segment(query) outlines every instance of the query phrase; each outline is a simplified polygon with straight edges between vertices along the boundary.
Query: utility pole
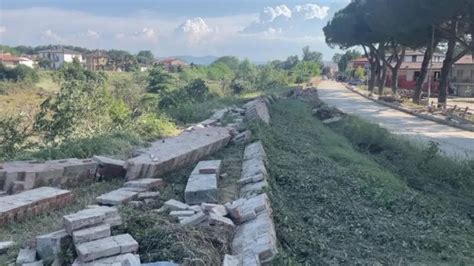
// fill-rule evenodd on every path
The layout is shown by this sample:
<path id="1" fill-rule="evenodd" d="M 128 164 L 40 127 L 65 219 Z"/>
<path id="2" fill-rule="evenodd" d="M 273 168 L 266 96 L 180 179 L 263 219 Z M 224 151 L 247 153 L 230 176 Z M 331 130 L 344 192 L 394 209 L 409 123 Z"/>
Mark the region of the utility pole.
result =
<path id="1" fill-rule="evenodd" d="M 431 55 L 429 68 L 428 81 L 428 106 L 430 103 L 431 87 L 432 83 L 432 79 L 434 76 L 434 74 L 432 78 L 433 57 L 434 55 L 434 46 L 435 28 L 433 24 L 432 27 L 432 34 L 431 47 L 431 51 L 432 55 Z"/>

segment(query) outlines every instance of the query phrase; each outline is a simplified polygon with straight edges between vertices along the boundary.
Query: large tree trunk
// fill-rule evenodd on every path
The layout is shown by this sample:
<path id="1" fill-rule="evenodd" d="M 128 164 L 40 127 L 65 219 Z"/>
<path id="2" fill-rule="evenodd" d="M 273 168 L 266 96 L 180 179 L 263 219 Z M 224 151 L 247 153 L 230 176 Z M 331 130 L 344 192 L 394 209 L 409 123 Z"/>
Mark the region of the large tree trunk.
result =
<path id="1" fill-rule="evenodd" d="M 422 63 L 419 77 L 416 81 L 416 85 L 413 97 L 413 102 L 419 104 L 421 101 L 422 88 L 428 72 L 429 63 L 432 57 L 433 53 L 433 51 L 431 45 L 431 41 L 427 44 L 427 48 L 424 54 L 423 62 Z M 437 46 L 438 42 L 436 41 L 433 47 Z"/>
<path id="2" fill-rule="evenodd" d="M 382 63 L 381 72 L 381 74 L 378 81 L 378 93 L 381 97 L 384 93 L 384 90 L 386 81 L 387 73 L 387 69 L 384 63 Z"/>
<path id="3" fill-rule="evenodd" d="M 373 65 L 371 65 L 370 68 L 370 77 L 368 83 L 368 90 L 369 92 L 373 92 L 375 87 L 376 76 L 376 67 Z"/>
<path id="4" fill-rule="evenodd" d="M 399 72 L 399 68 L 394 68 L 392 69 L 391 70 L 392 74 L 391 78 L 392 80 L 391 89 L 392 87 L 392 92 L 394 95 L 397 94 L 398 88 L 398 82 Z"/>
<path id="5" fill-rule="evenodd" d="M 453 61 L 456 43 L 455 34 L 454 36 L 450 36 L 448 41 L 448 45 L 440 76 L 439 88 L 438 101 L 438 105 L 446 104 L 448 91 L 448 81 L 449 75 Z M 455 22 L 453 22 L 453 26 L 451 28 L 452 32 L 455 33 L 457 27 Z"/>

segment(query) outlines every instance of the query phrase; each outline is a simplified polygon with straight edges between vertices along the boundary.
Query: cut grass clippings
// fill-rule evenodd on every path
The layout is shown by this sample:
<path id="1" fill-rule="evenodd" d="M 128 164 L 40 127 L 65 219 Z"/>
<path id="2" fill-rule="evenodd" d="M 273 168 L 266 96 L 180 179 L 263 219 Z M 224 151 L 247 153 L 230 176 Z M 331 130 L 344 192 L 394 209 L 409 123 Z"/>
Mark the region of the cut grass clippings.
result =
<path id="1" fill-rule="evenodd" d="M 282 251 L 274 264 L 279 265 L 299 264 L 312 265 L 339 264 L 411 264 L 415 263 L 434 264 L 448 264 L 471 263 L 474 259 L 474 229 L 472 217 L 449 196 L 439 197 L 436 191 L 420 191 L 410 186 L 403 171 L 396 171 L 376 160 L 370 155 L 356 149 L 349 139 L 336 133 L 311 116 L 311 105 L 295 100 L 282 99 L 272 106 L 272 118 L 270 126 L 260 125 L 254 126 L 254 136 L 262 140 L 269 158 L 270 194 L 278 238 Z M 464 200 L 472 204 L 472 197 Z"/>

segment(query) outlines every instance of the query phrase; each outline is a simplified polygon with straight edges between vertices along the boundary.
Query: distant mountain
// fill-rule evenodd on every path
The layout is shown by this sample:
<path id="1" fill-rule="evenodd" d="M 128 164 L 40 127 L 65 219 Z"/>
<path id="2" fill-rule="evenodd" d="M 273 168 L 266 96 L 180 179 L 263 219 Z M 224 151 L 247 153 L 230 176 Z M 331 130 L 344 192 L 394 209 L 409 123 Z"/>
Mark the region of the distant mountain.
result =
<path id="1" fill-rule="evenodd" d="M 210 55 L 206 56 L 196 56 L 182 55 L 180 56 L 173 56 L 174 58 L 178 58 L 187 62 L 188 63 L 193 63 L 199 65 L 209 65 L 217 59 L 220 57 Z"/>

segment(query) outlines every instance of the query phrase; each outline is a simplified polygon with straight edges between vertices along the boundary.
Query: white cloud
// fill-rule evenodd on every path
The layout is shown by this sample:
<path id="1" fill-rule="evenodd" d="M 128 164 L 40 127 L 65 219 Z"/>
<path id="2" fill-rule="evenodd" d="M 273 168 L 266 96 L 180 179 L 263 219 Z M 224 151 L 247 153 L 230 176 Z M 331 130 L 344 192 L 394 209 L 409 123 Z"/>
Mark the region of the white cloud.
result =
<path id="1" fill-rule="evenodd" d="M 100 36 L 100 34 L 96 31 L 89 29 L 88 28 L 86 35 L 91 38 L 99 38 Z"/>
<path id="2" fill-rule="evenodd" d="M 50 29 L 44 30 L 41 34 L 42 39 L 49 41 L 62 42 L 65 40 L 58 34 Z"/>
<path id="3" fill-rule="evenodd" d="M 138 31 L 133 34 L 135 39 L 139 39 L 151 41 L 156 41 L 157 39 L 157 33 L 153 28 L 145 27 L 142 30 Z"/>
<path id="4" fill-rule="evenodd" d="M 319 19 L 323 19 L 327 17 L 328 13 L 329 7 L 325 6 L 320 6 L 316 4 L 307 4 L 303 5 L 299 5 L 294 8 L 295 13 L 300 14 L 306 19 L 312 19 L 316 18 Z"/>
<path id="5" fill-rule="evenodd" d="M 260 15 L 260 22 L 264 23 L 267 22 L 273 22 L 275 19 L 280 18 L 284 18 L 288 19 L 292 17 L 292 11 L 285 5 L 277 5 L 279 6 L 271 7 L 265 7 L 263 11 Z"/>
<path id="6" fill-rule="evenodd" d="M 201 17 L 197 17 L 192 19 L 189 19 L 184 22 L 175 29 L 175 33 L 179 36 L 183 37 L 187 40 L 189 44 L 196 44 L 202 41 L 205 37 L 209 36 L 212 32 L 217 32 L 217 29 L 213 29 L 207 25 L 207 24 Z"/>
<path id="7" fill-rule="evenodd" d="M 5 33 L 7 30 L 6 26 L 1 26 L 0 24 L 0 34 Z"/>
<path id="8" fill-rule="evenodd" d="M 242 32 L 250 34 L 261 33 L 267 34 L 269 30 L 271 31 L 277 29 L 283 33 L 288 32 L 294 35 L 303 34 L 307 34 L 314 25 L 319 23 L 328 16 L 329 7 L 315 4 L 296 5 L 291 9 L 285 5 L 280 5 L 272 7 L 265 7 L 262 13 L 260 13 L 259 18 L 243 29 Z"/>

